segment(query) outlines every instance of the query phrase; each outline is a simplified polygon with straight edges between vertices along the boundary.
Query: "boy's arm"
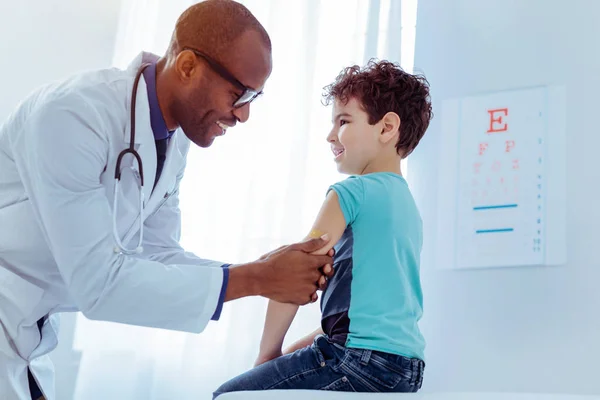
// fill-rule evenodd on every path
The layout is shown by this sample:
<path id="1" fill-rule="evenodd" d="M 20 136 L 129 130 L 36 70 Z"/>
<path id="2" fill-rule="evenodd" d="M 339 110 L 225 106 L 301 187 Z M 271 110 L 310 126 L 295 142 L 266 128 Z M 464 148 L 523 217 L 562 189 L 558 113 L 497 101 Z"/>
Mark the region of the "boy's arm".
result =
<path id="1" fill-rule="evenodd" d="M 273 301 L 269 301 L 259 353 L 256 365 L 260 364 L 280 356 L 284 338 L 298 310 L 298 306 L 290 304 L 284 304 Z M 341 237 L 346 227 L 346 222 L 340 206 L 336 192 L 332 189 L 328 194 L 318 214 L 311 231 L 307 238 L 319 237 L 326 233 L 329 239 L 326 245 L 322 248 L 312 253 L 322 255 L 327 254 L 333 247 Z"/>
<path id="2" fill-rule="evenodd" d="M 312 344 L 316 336 L 324 334 L 322 327 L 319 328 L 302 338 L 295 342 L 284 351 L 283 355 L 292 353 L 296 351 L 306 347 Z"/>

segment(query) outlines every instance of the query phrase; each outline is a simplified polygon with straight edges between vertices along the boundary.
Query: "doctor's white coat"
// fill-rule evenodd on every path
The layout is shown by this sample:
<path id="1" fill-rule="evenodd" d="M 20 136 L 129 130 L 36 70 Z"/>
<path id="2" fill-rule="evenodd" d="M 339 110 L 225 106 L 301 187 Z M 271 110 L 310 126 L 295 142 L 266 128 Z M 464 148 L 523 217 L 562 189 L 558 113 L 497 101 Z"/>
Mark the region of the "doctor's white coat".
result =
<path id="1" fill-rule="evenodd" d="M 130 145 L 130 106 L 134 77 L 142 61 L 140 54 L 127 70 L 109 69 L 80 74 L 63 82 L 46 86 L 26 99 L 0 128 L 0 399 L 30 399 L 27 372 L 28 366 L 48 400 L 54 400 L 53 369 L 47 353 L 57 346 L 58 312 L 81 311 L 86 318 L 191 332 L 202 332 L 215 311 L 223 282 L 222 263 L 198 258 L 179 247 L 180 215 L 178 205 L 178 191 L 190 142 L 179 129 L 170 141 L 163 171 L 155 189 L 156 151 L 150 120 L 146 85 L 142 77 L 137 92 L 135 146 L 143 161 L 145 206 L 143 254 L 128 256 L 114 252 L 112 207 L 115 165 L 118 154 Z M 136 247 L 140 222 L 136 220 L 139 205 L 138 190 L 132 174 L 124 172 L 118 202 L 118 232 L 126 247 Z M 45 316 L 41 340 L 36 321 Z M 132 157 L 126 156 L 122 166 L 133 165 Z"/>

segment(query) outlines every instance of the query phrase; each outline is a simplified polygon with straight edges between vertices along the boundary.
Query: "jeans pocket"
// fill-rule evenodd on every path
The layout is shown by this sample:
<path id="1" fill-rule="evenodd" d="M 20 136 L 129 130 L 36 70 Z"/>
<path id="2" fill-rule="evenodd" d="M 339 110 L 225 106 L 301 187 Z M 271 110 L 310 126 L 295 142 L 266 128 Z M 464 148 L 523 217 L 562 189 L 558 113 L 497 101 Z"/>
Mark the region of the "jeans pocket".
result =
<path id="1" fill-rule="evenodd" d="M 344 355 L 344 350 L 339 349 L 325 336 L 322 335 L 315 338 L 312 348 L 314 349 L 317 359 L 318 363 L 322 366 L 328 365 L 337 371 L 339 363 L 340 363 Z"/>
<path id="2" fill-rule="evenodd" d="M 355 388 L 352 385 L 348 379 L 348 378 L 344 376 L 325 386 L 320 388 L 319 390 L 331 391 L 350 392 L 356 392 Z"/>
<path id="3" fill-rule="evenodd" d="M 351 354 L 346 363 L 346 367 L 350 369 L 359 376 L 366 386 L 379 391 L 393 391 L 402 381 L 409 383 L 412 376 L 411 370 L 404 368 L 381 357 L 372 354 L 367 363 L 361 362 L 361 353 Z"/>

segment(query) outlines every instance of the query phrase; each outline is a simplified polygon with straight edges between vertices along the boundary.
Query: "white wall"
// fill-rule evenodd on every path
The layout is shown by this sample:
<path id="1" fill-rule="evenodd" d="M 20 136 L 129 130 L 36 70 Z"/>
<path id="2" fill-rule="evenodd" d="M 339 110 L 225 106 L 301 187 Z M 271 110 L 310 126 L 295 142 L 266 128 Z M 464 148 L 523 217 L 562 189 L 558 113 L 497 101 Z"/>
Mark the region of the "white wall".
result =
<path id="1" fill-rule="evenodd" d="M 0 121 L 3 121 L 23 97 L 39 86 L 53 80 L 60 79 L 81 70 L 98 68 L 110 66 L 112 60 L 120 8 L 121 0 L 84 1 L 76 0 L 0 0 Z M 71 350 L 75 320 L 75 314 L 63 314 L 62 320 L 60 344 L 52 355 L 56 369 L 57 398 L 67 400 L 72 398 L 79 355 Z"/>
<path id="2" fill-rule="evenodd" d="M 38 86 L 52 80 L 59 79 L 81 70 L 109 66 L 112 60 L 121 0 L 84 1 L 72 0 L 0 0 L 0 120 L 4 119 L 21 99 Z"/>
<path id="3" fill-rule="evenodd" d="M 600 394 L 600 381 L 597 376 L 600 357 L 600 258 L 596 250 L 600 247 L 600 169 L 597 164 L 600 139 L 598 120 L 600 101 L 600 53 L 597 41 L 600 36 L 600 2 L 587 0 L 560 1 L 556 0 L 423 0 L 419 2 L 416 45 L 415 70 L 425 72 L 432 86 L 435 118 L 421 145 L 410 159 L 410 180 L 424 217 L 426 241 L 423 256 L 423 282 L 425 293 L 425 316 L 422 324 L 428 343 L 424 390 L 507 391 L 562 392 Z M 556 267 L 457 271 L 436 271 L 435 259 L 437 155 L 441 151 L 453 151 L 438 147 L 441 128 L 441 103 L 444 99 L 486 92 L 548 84 L 567 85 L 567 207 L 568 265 Z"/>

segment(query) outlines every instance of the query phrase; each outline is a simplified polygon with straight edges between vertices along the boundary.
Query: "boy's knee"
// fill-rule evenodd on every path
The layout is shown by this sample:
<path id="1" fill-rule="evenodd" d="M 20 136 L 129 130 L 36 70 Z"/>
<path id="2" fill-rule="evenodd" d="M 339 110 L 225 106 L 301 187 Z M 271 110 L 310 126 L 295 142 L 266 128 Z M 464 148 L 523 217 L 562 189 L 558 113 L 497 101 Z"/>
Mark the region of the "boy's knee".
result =
<path id="1" fill-rule="evenodd" d="M 219 396 L 223 394 L 232 391 L 230 390 L 226 390 L 228 389 L 224 388 L 225 384 L 222 384 L 218 389 L 213 392 L 213 400 L 217 398 Z"/>
<path id="2" fill-rule="evenodd" d="M 241 385 L 236 384 L 236 379 L 231 380 L 224 383 L 217 389 L 213 392 L 213 400 L 217 398 L 219 396 L 225 393 L 234 392 L 243 390 L 243 388 L 239 387 Z"/>
<path id="3" fill-rule="evenodd" d="M 213 392 L 213 396 L 212 398 L 213 400 L 215 399 L 222 394 L 224 393 L 222 391 L 221 393 L 218 389 L 217 391 Z"/>
<path id="4" fill-rule="evenodd" d="M 225 386 L 226 385 L 221 385 L 218 389 L 213 392 L 213 400 L 217 398 L 219 396 L 225 393 L 232 392 L 236 390 L 229 390 L 223 386 Z"/>

